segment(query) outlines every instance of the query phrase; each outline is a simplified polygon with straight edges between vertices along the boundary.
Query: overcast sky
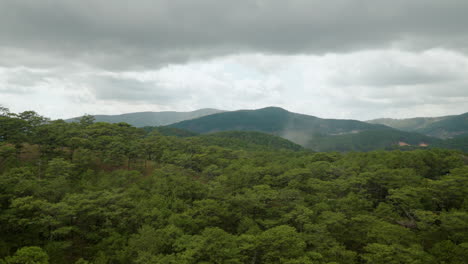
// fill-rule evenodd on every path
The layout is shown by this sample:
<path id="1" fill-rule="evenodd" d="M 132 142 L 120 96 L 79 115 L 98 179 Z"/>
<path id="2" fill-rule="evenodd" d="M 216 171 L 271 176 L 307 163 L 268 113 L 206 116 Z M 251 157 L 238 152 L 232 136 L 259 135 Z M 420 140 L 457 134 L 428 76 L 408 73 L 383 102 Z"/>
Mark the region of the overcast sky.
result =
<path id="1" fill-rule="evenodd" d="M 115 114 L 143 111 L 188 111 L 203 108 L 215 108 L 227 110 L 252 109 L 275 105 L 293 111 L 326 118 L 349 118 L 363 120 L 381 117 L 402 118 L 420 116 L 438 116 L 468 112 L 468 1 L 464 0 L 240 0 L 25 0 L 0 0 L 0 104 L 15 112 L 33 110 L 52 118 L 66 118 L 88 114 Z"/>

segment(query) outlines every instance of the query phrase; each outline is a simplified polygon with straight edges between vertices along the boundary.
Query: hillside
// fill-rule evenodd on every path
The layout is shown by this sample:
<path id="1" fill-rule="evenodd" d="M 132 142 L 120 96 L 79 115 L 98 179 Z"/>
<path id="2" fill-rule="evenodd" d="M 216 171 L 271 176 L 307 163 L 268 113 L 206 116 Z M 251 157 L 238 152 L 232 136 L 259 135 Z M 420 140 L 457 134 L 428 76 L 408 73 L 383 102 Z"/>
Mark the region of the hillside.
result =
<path id="1" fill-rule="evenodd" d="M 283 138 L 265 133 L 252 131 L 229 131 L 225 132 L 220 132 L 203 135 L 196 137 L 203 145 L 214 145 L 226 148 L 233 149 L 262 150 L 291 150 L 295 151 L 303 149 L 301 146 Z"/>
<path id="2" fill-rule="evenodd" d="M 388 126 L 397 129 L 405 131 L 417 131 L 418 129 L 422 129 L 433 123 L 446 119 L 452 116 L 443 116 L 441 117 L 420 117 L 404 119 L 382 118 L 366 121 L 367 122 L 373 124 L 380 124 Z"/>
<path id="3" fill-rule="evenodd" d="M 380 125 L 375 125 L 353 120 L 323 119 L 317 117 L 294 113 L 285 110 L 277 107 L 269 107 L 256 110 L 242 110 L 215 114 L 191 120 L 183 121 L 169 126 L 192 131 L 199 133 L 208 133 L 224 131 L 257 131 L 277 135 L 302 145 L 306 144 L 313 135 L 335 135 L 351 133 L 355 133 L 361 131 L 379 129 L 387 129 L 387 127 Z"/>
<path id="4" fill-rule="evenodd" d="M 430 144 L 438 140 L 421 134 L 396 130 L 386 126 L 370 124 L 354 120 L 324 119 L 306 115 L 289 112 L 281 108 L 269 107 L 256 110 L 245 110 L 221 113 L 185 121 L 170 125 L 172 127 L 192 131 L 203 134 L 221 131 L 257 131 L 280 136 L 304 147 L 317 151 L 365 151 L 390 148 L 395 146 L 402 142 L 409 145 Z"/>
<path id="5" fill-rule="evenodd" d="M 155 126 L 162 126 L 182 121 L 201 117 L 217 113 L 223 112 L 222 110 L 206 108 L 188 112 L 165 111 L 161 112 L 142 112 L 130 113 L 118 115 L 94 115 L 95 121 L 98 122 L 117 123 L 124 122 L 136 127 Z M 82 117 L 77 117 L 66 120 L 68 122 L 74 122 L 78 121 Z"/>
<path id="6" fill-rule="evenodd" d="M 431 136 L 441 138 L 451 138 L 462 135 L 468 134 L 468 112 L 463 114 L 449 117 L 444 119 L 437 122 L 432 123 L 424 127 L 415 131 Z"/>
<path id="7" fill-rule="evenodd" d="M 440 147 L 442 140 L 417 133 L 408 132 L 391 129 L 385 129 L 381 130 L 370 130 L 352 134 L 329 136 L 319 137 L 312 140 L 305 146 L 316 151 L 365 151 L 389 149 L 415 147 L 432 147 L 433 143 Z"/>
<path id="8" fill-rule="evenodd" d="M 397 119 L 385 118 L 366 121 L 369 123 L 386 125 L 393 128 L 405 131 L 421 133 L 430 136 L 440 138 L 451 138 L 468 133 L 468 113 L 463 113 L 465 114 L 439 117 L 422 117 L 406 119 Z"/>
<path id="9" fill-rule="evenodd" d="M 458 151 L 437 149 L 421 149 L 410 151 L 384 151 L 340 153 L 302 151 L 292 143 L 278 137 L 257 132 L 222 132 L 193 137 L 171 136 L 179 130 L 167 130 L 170 136 L 127 125 L 98 122 L 67 123 L 62 120 L 53 121 L 27 112 L 27 114 L 0 116 L 0 263 L 5 264 L 87 264 L 109 263 L 118 264 L 174 263 L 254 263 L 325 264 L 336 263 L 359 264 L 408 263 L 466 263 L 468 236 L 468 159 Z M 368 131 L 334 137 L 358 136 L 371 142 L 368 132 L 380 136 L 395 130 L 368 130 Z"/>
<path id="10" fill-rule="evenodd" d="M 468 153 L 468 133 L 463 135 L 452 138 L 444 140 L 441 140 L 434 145 L 434 147 L 450 149 L 455 149 L 460 150 L 466 153 Z"/>
<path id="11" fill-rule="evenodd" d="M 164 126 L 156 127 L 147 127 L 149 126 L 141 128 L 144 130 L 148 133 L 156 131 L 160 134 L 164 136 L 168 136 L 185 137 L 191 137 L 196 136 L 199 134 L 194 132 L 182 129 Z"/>

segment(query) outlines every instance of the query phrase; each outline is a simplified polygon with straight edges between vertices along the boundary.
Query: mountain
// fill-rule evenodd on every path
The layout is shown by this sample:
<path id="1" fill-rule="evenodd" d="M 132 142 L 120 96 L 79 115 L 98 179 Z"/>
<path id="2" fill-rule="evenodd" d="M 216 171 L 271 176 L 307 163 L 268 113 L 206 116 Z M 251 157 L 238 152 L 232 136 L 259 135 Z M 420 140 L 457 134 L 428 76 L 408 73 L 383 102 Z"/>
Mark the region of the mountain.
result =
<path id="1" fill-rule="evenodd" d="M 201 135 L 196 138 L 206 145 L 214 145 L 226 148 L 248 150 L 261 150 L 265 151 L 280 150 L 289 150 L 296 151 L 304 149 L 301 146 L 283 138 L 269 134 L 253 131 L 227 131 L 225 132 L 218 132 L 209 134 Z"/>
<path id="2" fill-rule="evenodd" d="M 446 139 L 447 138 L 451 138 L 468 133 L 468 113 L 463 113 L 465 114 L 439 117 L 422 117 L 406 119 L 393 119 L 387 118 L 371 120 L 366 122 L 373 124 L 381 124 L 405 131 L 422 133 L 429 136 Z"/>
<path id="3" fill-rule="evenodd" d="M 364 150 L 368 150 L 388 148 L 400 144 L 415 145 L 424 144 L 422 145 L 430 144 L 435 140 L 428 137 L 417 133 L 405 132 L 401 131 L 379 124 L 371 124 L 355 120 L 324 119 L 312 116 L 294 113 L 275 107 L 268 107 L 263 109 L 253 110 L 242 110 L 215 114 L 181 122 L 169 125 L 169 127 L 177 128 L 192 131 L 197 133 L 206 134 L 224 131 L 255 131 L 267 133 L 282 137 L 302 146 L 315 150 L 337 150 L 341 151 Z"/>
<path id="4" fill-rule="evenodd" d="M 276 107 L 269 107 L 255 110 L 242 110 L 226 112 L 214 109 L 202 109 L 191 112 L 146 112 L 117 115 L 95 115 L 96 121 L 114 123 L 125 122 L 137 127 L 142 127 L 147 131 L 156 130 L 163 135 L 170 136 L 197 138 L 203 142 L 229 148 L 248 148 L 253 150 L 268 149 L 296 149 L 297 145 L 317 151 L 367 151 L 371 150 L 400 148 L 407 149 L 416 147 L 444 147 L 464 150 L 465 142 L 468 138 L 462 136 L 468 134 L 468 113 L 453 116 L 401 119 L 378 119 L 365 122 L 354 120 L 324 119 L 312 116 L 290 112 L 284 109 Z M 442 139 L 455 138 L 446 142 Z M 280 141 L 278 137 L 282 138 L 287 141 Z M 74 121 L 79 120 L 76 118 L 68 121 Z"/>
<path id="5" fill-rule="evenodd" d="M 448 117 L 436 122 L 432 123 L 428 125 L 423 128 L 418 129 L 415 131 L 431 136 L 441 138 L 453 138 L 462 135 L 468 135 L 468 113 L 464 113 L 464 114 L 453 116 Z"/>
<path id="6" fill-rule="evenodd" d="M 321 137 L 309 142 L 308 147 L 316 151 L 368 151 L 382 149 L 409 148 L 435 146 L 435 144 L 441 147 L 443 140 L 412 132 L 401 131 L 394 129 L 381 129 L 379 130 L 369 130 L 351 134 L 326 136 Z"/>
<path id="7" fill-rule="evenodd" d="M 162 126 L 182 121 L 201 117 L 212 114 L 225 112 L 222 110 L 206 108 L 204 109 L 200 109 L 195 111 L 187 112 L 166 111 L 160 112 L 142 112 L 130 113 L 118 115 L 94 115 L 95 121 L 100 122 L 117 123 L 124 122 L 132 125 L 136 127 L 155 126 Z M 68 122 L 74 122 L 78 121 L 82 117 L 78 117 L 66 120 Z"/>
<path id="8" fill-rule="evenodd" d="M 147 133 L 155 131 L 164 136 L 168 136 L 183 137 L 181 138 L 187 137 L 191 137 L 196 136 L 199 134 L 194 132 L 186 130 L 170 127 L 166 126 L 154 127 L 145 126 L 147 127 L 143 127 L 143 128 Z"/>
<path id="9" fill-rule="evenodd" d="M 452 138 L 440 141 L 435 144 L 434 147 L 440 148 L 455 149 L 468 153 L 468 134 L 463 135 Z"/>
<path id="10" fill-rule="evenodd" d="M 376 129 L 392 129 L 382 125 L 376 125 L 354 120 L 322 119 L 317 117 L 289 112 L 289 111 L 276 107 L 269 107 L 255 110 L 242 110 L 215 114 L 181 122 L 169 126 L 201 133 L 208 133 L 224 131 L 257 131 L 277 135 L 302 145 L 306 144 L 312 135 L 337 135 L 351 133 L 356 133 L 360 131 Z"/>
<path id="11" fill-rule="evenodd" d="M 445 116 L 441 117 L 420 117 L 404 119 L 383 118 L 365 121 L 372 124 L 380 124 L 384 125 L 400 130 L 412 132 L 417 130 L 422 129 L 433 123 L 440 121 L 451 116 Z"/>

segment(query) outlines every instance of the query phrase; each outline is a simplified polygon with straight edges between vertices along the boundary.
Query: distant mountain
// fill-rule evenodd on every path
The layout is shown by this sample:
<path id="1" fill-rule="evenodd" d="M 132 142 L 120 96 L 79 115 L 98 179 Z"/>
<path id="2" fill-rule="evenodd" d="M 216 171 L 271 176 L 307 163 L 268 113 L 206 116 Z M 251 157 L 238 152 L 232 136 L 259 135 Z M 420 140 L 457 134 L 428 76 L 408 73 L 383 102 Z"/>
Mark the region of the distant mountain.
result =
<path id="1" fill-rule="evenodd" d="M 423 128 L 418 129 L 415 131 L 431 136 L 441 138 L 453 138 L 459 136 L 468 134 L 468 113 L 464 113 L 464 114 L 453 116 L 448 117 L 436 122 L 431 123 Z"/>
<path id="2" fill-rule="evenodd" d="M 455 149 L 468 153 L 468 134 L 463 134 L 465 135 L 458 136 L 450 139 L 442 140 L 433 145 L 435 147 L 440 148 Z"/>
<path id="3" fill-rule="evenodd" d="M 387 118 L 371 120 L 366 122 L 373 124 L 380 124 L 392 127 L 400 130 L 421 133 L 430 136 L 441 138 L 451 138 L 468 133 L 468 113 L 464 113 L 466 114 L 438 117 L 424 117 L 405 119 L 391 119 Z"/>
<path id="4" fill-rule="evenodd" d="M 327 136 L 319 137 L 311 140 L 307 146 L 308 147 L 316 151 L 368 151 L 382 149 L 388 149 L 418 147 L 426 147 L 441 146 L 443 141 L 443 140 L 412 132 L 401 131 L 394 129 L 384 129 L 380 130 L 369 130 L 351 134 Z"/>
<path id="5" fill-rule="evenodd" d="M 222 110 L 206 108 L 207 109 L 200 109 L 195 111 L 187 112 L 164 111 L 162 112 L 142 112 L 130 113 L 118 115 L 94 115 L 96 122 L 102 122 L 115 123 L 124 122 L 132 125 L 136 127 L 155 126 L 163 126 L 174 123 L 182 121 L 201 117 L 212 114 L 224 112 Z M 76 122 L 81 118 L 79 117 L 76 118 L 68 119 L 67 122 Z"/>
<path id="6" fill-rule="evenodd" d="M 147 126 L 142 128 L 147 132 L 151 132 L 156 131 L 162 135 L 165 136 L 185 137 L 191 137 L 199 135 L 200 134 L 190 131 L 166 126 L 154 127 L 149 127 Z"/>
<path id="7" fill-rule="evenodd" d="M 182 137 L 190 137 L 208 144 L 237 149 L 267 150 L 276 149 L 298 150 L 300 146 L 317 151 L 365 151 L 381 149 L 432 147 L 452 148 L 466 151 L 468 131 L 468 113 L 452 116 L 403 119 L 378 119 L 365 122 L 354 120 L 324 119 L 312 116 L 290 112 L 284 109 L 276 107 L 268 107 L 255 110 L 241 110 L 227 112 L 215 109 L 202 109 L 191 112 L 144 112 L 119 115 L 95 115 L 96 121 L 114 123 L 125 122 L 137 127 L 142 127 L 148 131 L 156 130 L 163 135 Z M 72 122 L 80 118 L 66 120 Z"/>
<path id="8" fill-rule="evenodd" d="M 404 119 L 383 118 L 365 121 L 372 124 L 380 124 L 384 125 L 400 130 L 412 132 L 417 130 L 422 129 L 431 124 L 442 120 L 451 116 L 445 116 L 441 117 L 420 117 Z"/>
<path id="9" fill-rule="evenodd" d="M 206 134 L 224 131 L 255 131 L 267 133 L 282 137 L 302 146 L 315 150 L 331 150 L 344 151 L 381 149 L 404 144 L 410 145 L 431 144 L 435 139 L 416 133 L 406 132 L 400 131 L 383 125 L 375 124 L 371 124 L 355 120 L 323 119 L 317 117 L 294 113 L 275 107 L 270 107 L 256 110 L 242 110 L 215 114 L 195 119 L 183 121 L 169 126 L 170 127 L 192 131 L 197 133 Z"/>
<path id="10" fill-rule="evenodd" d="M 207 145 L 214 145 L 226 148 L 249 150 L 290 150 L 294 151 L 303 150 L 301 146 L 283 138 L 265 133 L 252 131 L 229 131 L 225 132 L 220 132 L 202 135 L 195 137 L 203 143 Z"/>
<path id="11" fill-rule="evenodd" d="M 377 129 L 392 129 L 382 125 L 370 124 L 355 120 L 322 119 L 317 117 L 289 112 L 281 108 L 275 107 L 269 107 L 255 110 L 242 110 L 215 114 L 181 122 L 169 126 L 201 133 L 208 133 L 224 131 L 256 131 L 263 132 L 283 137 L 296 143 L 303 145 L 307 143 L 313 135 L 336 135 L 354 133 L 361 131 Z"/>

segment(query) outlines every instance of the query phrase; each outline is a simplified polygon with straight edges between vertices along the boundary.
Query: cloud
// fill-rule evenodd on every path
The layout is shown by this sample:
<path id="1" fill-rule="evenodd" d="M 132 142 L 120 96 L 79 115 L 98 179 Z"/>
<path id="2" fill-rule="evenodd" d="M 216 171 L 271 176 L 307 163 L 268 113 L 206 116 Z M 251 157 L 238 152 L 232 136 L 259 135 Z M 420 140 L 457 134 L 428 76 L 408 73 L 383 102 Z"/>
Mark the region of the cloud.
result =
<path id="1" fill-rule="evenodd" d="M 251 109 L 275 105 L 297 112 L 328 118 L 348 118 L 364 120 L 381 117 L 393 117 L 432 116 L 463 113 L 467 111 L 468 99 L 468 57 L 463 54 L 445 50 L 433 50 L 421 52 L 390 50 L 373 50 L 342 54 L 310 55 L 267 55 L 258 53 L 226 56 L 179 65 L 171 65 L 157 69 L 141 71 L 112 71 L 82 67 L 66 70 L 60 68 L 44 71 L 26 68 L 0 68 L 0 103 L 16 111 L 33 109 L 53 118 L 67 118 L 84 114 L 114 114 L 143 111 L 164 111 L 168 110 L 187 111 L 208 107 L 228 110 Z M 21 97 L 14 92 L 21 91 Z M 28 80 L 23 82 L 10 80 Z"/>
<path id="2" fill-rule="evenodd" d="M 468 66 L 465 56 L 457 53 L 445 50 L 431 50 L 413 53 L 395 50 L 391 50 L 386 52 L 370 51 L 360 52 L 360 57 L 359 61 L 354 61 L 356 53 L 349 56 L 342 56 L 340 59 L 343 66 L 336 69 L 332 78 L 335 85 L 344 86 L 372 86 L 378 88 L 382 88 L 394 86 L 431 85 L 462 80 L 466 77 L 466 70 Z M 342 61 L 347 59 L 347 63 Z"/>
<path id="3" fill-rule="evenodd" d="M 345 0 L 326 1 L 310 0 L 271 1 L 263 0 L 204 0 L 194 1 L 172 0 L 50 0 L 32 1 L 26 0 L 0 1 L 0 103 L 16 111 L 32 109 L 54 118 L 65 118 L 85 114 L 112 114 L 141 111 L 186 110 L 209 107 L 231 110 L 242 108 L 256 108 L 273 105 L 284 107 L 293 111 L 324 117 L 367 119 L 385 116 L 394 117 L 454 114 L 467 111 L 468 99 L 468 15 L 468 2 L 464 0 L 397 0 L 393 1 Z"/>
<path id="4" fill-rule="evenodd" d="M 240 53 L 290 54 L 310 54 L 343 53 L 362 50 L 394 48 L 417 51 L 435 48 L 467 52 L 468 42 L 467 17 L 468 2 L 463 0 L 416 0 L 412 1 L 398 0 L 393 1 L 347 0 L 328 1 L 308 0 L 275 1 L 253 0 L 230 1 L 226 0 L 206 0 L 194 1 L 172 0 L 138 0 L 129 2 L 125 0 L 48 0 L 38 1 L 16 0 L 12 1 L 0 1 L 0 55 L 10 58 L 1 62 L 3 66 L 31 66 L 44 65 L 55 66 L 62 63 L 80 63 L 111 70 L 131 70 L 163 67 L 170 64 Z"/>

